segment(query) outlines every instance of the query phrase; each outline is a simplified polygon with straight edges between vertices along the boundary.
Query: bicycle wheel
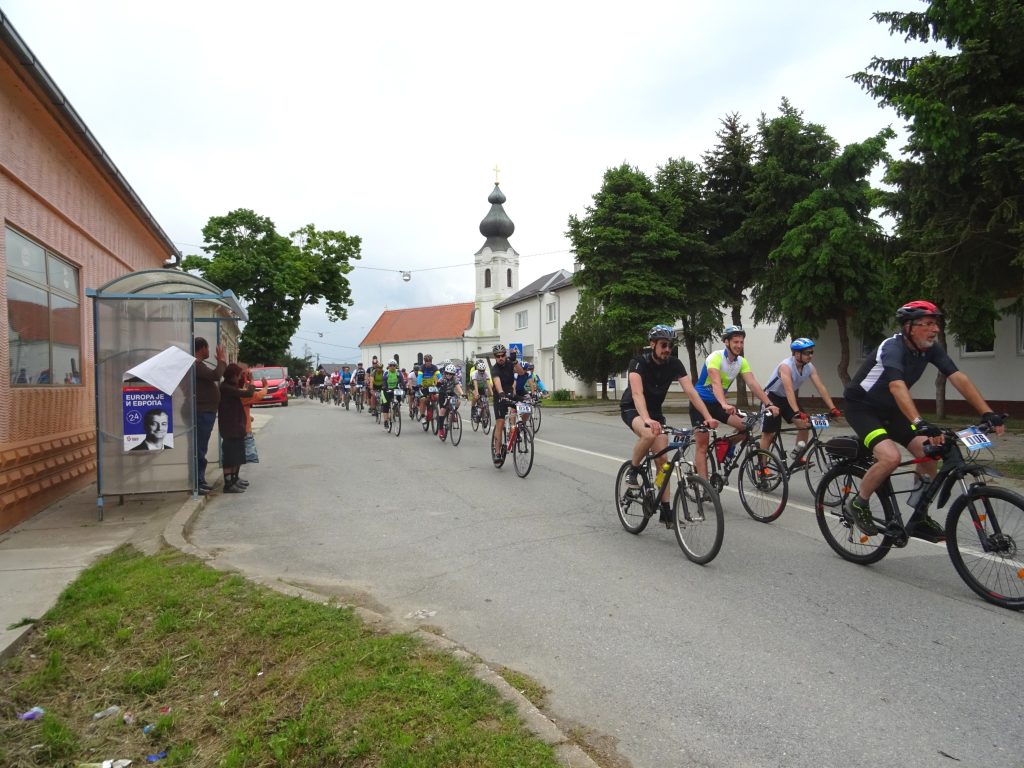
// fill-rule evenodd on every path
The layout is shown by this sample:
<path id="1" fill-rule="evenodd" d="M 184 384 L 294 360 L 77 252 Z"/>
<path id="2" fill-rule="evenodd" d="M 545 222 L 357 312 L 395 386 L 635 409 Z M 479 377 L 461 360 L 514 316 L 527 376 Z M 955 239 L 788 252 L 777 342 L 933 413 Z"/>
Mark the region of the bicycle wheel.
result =
<path id="1" fill-rule="evenodd" d="M 821 480 L 828 471 L 836 464 L 836 460 L 826 451 L 820 442 L 815 442 L 812 448 L 804 454 L 805 468 L 804 472 L 805 480 L 813 499 Z"/>
<path id="2" fill-rule="evenodd" d="M 481 415 L 480 410 L 476 405 L 471 408 L 471 427 L 474 432 L 478 431 L 480 424 Z"/>
<path id="3" fill-rule="evenodd" d="M 960 496 L 951 507 L 946 520 L 946 543 L 949 556 L 959 575 L 970 588 L 987 601 L 999 606 L 1016 610 L 1024 610 L 1024 554 L 1019 547 L 1024 541 L 1024 497 L 1008 489 L 976 485 L 969 494 Z"/>
<path id="4" fill-rule="evenodd" d="M 513 460 L 515 471 L 519 477 L 524 478 L 528 475 L 533 465 L 534 453 L 534 447 L 533 436 L 531 431 L 526 424 L 520 424 L 517 430 L 516 438 L 513 445 Z"/>
<path id="5" fill-rule="evenodd" d="M 788 498 L 788 480 L 777 456 L 768 451 L 750 450 L 739 468 L 737 485 L 741 501 L 745 509 L 752 518 L 763 523 L 770 523 L 777 519 L 784 511 Z"/>
<path id="6" fill-rule="evenodd" d="M 460 443 L 462 435 L 462 419 L 457 410 L 449 414 L 448 435 L 452 445 L 456 446 Z"/>
<path id="7" fill-rule="evenodd" d="M 704 565 L 714 559 L 720 551 L 724 536 L 724 514 L 719 496 L 708 481 L 697 475 L 686 475 L 685 484 L 680 484 L 674 495 L 675 534 L 677 542 L 688 559 L 697 564 Z"/>
<path id="8" fill-rule="evenodd" d="M 626 460 L 620 468 L 616 477 L 614 490 L 616 511 L 620 521 L 625 530 L 633 534 L 638 534 L 644 530 L 651 517 L 651 508 L 644 503 L 643 489 L 630 489 L 625 486 L 624 476 L 631 464 L 631 460 Z"/>
<path id="9" fill-rule="evenodd" d="M 533 407 L 530 418 L 530 422 L 533 433 L 539 432 L 542 419 L 542 413 L 540 404 L 538 402 L 533 404 Z"/>
<path id="10" fill-rule="evenodd" d="M 391 422 L 393 433 L 396 437 L 400 436 L 402 419 L 402 410 L 400 404 L 396 404 L 392 411 Z"/>
<path id="11" fill-rule="evenodd" d="M 437 436 L 439 428 L 438 420 L 436 414 L 432 410 L 428 409 L 428 418 L 430 422 L 430 426 L 433 434 Z"/>
<path id="12" fill-rule="evenodd" d="M 486 406 L 482 410 L 480 422 L 484 434 L 489 434 L 491 429 L 491 417 L 490 408 Z"/>
<path id="13" fill-rule="evenodd" d="M 845 560 L 864 565 L 876 562 L 885 557 L 893 543 L 891 538 L 883 535 L 869 536 L 860 531 L 844 512 L 845 503 L 856 496 L 862 478 L 867 470 L 861 464 L 839 463 L 825 474 L 818 486 L 815 497 L 815 513 L 819 528 L 830 547 Z M 884 528 L 888 520 L 892 519 L 891 503 L 893 498 L 884 493 L 872 495 L 870 501 L 873 517 L 880 528 Z"/>
<path id="14" fill-rule="evenodd" d="M 432 410 L 428 407 L 426 411 L 423 419 L 421 420 L 421 424 L 423 431 L 427 432 L 430 428 L 430 425 L 433 420 L 433 415 Z"/>

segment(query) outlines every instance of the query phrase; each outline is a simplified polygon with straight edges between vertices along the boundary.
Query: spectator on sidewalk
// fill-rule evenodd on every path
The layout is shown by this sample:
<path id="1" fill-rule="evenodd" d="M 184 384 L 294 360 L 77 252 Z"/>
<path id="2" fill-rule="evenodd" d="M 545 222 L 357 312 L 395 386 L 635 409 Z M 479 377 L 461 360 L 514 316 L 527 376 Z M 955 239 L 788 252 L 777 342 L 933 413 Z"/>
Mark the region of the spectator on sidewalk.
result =
<path id="1" fill-rule="evenodd" d="M 218 414 L 218 420 L 220 432 L 225 493 L 242 493 L 249 483 L 239 480 L 240 466 L 246 463 L 245 448 L 245 436 L 249 426 L 243 400 L 253 396 L 254 388 L 251 382 L 245 383 L 246 376 L 241 366 L 234 362 L 226 367 L 223 380 L 220 385 L 220 398 Z"/>
<path id="2" fill-rule="evenodd" d="M 212 489 L 206 480 L 207 454 L 209 443 L 217 417 L 220 398 L 220 391 L 218 384 L 227 366 L 224 349 L 219 344 L 215 350 L 217 365 L 211 368 L 205 361 L 211 356 L 207 340 L 201 337 L 196 337 L 194 343 L 195 357 L 196 389 L 197 469 L 199 493 L 204 496 Z"/>

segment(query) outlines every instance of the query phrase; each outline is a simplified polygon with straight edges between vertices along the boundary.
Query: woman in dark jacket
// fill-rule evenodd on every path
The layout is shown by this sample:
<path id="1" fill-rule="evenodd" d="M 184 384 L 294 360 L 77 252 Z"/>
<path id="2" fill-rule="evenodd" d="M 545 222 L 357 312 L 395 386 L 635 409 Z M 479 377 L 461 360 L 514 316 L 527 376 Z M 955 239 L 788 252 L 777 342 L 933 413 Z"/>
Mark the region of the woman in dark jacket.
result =
<path id="1" fill-rule="evenodd" d="M 245 451 L 244 440 L 248 427 L 242 398 L 251 397 L 254 391 L 252 384 L 244 382 L 243 369 L 237 363 L 231 363 L 225 370 L 223 380 L 220 385 L 220 401 L 218 413 L 218 422 L 222 445 L 222 457 L 225 493 L 243 493 L 248 482 L 240 481 L 239 474 L 240 466 L 245 463 Z"/>

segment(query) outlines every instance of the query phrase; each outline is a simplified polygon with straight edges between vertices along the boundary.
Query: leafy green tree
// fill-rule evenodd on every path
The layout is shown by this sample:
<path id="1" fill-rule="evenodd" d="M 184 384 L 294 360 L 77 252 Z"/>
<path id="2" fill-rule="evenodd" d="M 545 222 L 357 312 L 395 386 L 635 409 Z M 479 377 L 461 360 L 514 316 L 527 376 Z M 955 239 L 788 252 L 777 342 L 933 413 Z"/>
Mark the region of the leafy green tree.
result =
<path id="1" fill-rule="evenodd" d="M 631 355 L 612 351 L 615 335 L 599 303 L 592 292 L 585 290 L 580 292 L 580 298 L 575 312 L 562 329 L 557 347 L 564 368 L 576 378 L 589 384 L 600 381 L 602 388 L 602 399 L 608 399 L 607 380 L 612 373 L 622 370 L 627 366 Z"/>
<path id="2" fill-rule="evenodd" d="M 709 213 L 704 197 L 705 176 L 697 164 L 681 158 L 671 159 L 658 169 L 655 179 L 656 189 L 655 198 L 666 222 L 676 235 L 677 267 L 661 277 L 675 283 L 682 303 L 673 308 L 672 319 L 667 316 L 662 322 L 671 322 L 678 316 L 682 323 L 682 340 L 689 356 L 689 371 L 696 369 L 696 346 L 717 336 L 721 328 L 721 314 L 719 309 L 725 290 L 725 280 L 721 272 L 718 254 L 708 241 Z"/>
<path id="3" fill-rule="evenodd" d="M 668 277 L 678 266 L 678 237 L 663 216 L 652 180 L 641 171 L 624 164 L 605 172 L 601 189 L 595 194 L 583 217 L 570 216 L 568 236 L 583 268 L 574 275 L 574 282 L 583 291 L 590 291 L 594 300 L 601 306 L 612 334 L 610 349 L 617 354 L 631 354 L 642 343 L 644 332 L 652 325 L 677 315 L 683 298 L 676 282 Z"/>
<path id="4" fill-rule="evenodd" d="M 991 343 L 999 300 L 1015 299 L 1003 312 L 1024 310 L 1024 223 L 1021 218 L 1024 205 L 1024 5 L 1018 0 L 931 0 L 923 11 L 875 13 L 874 18 L 908 41 L 943 43 L 947 52 L 888 59 L 874 57 L 866 70 L 852 77 L 882 105 L 893 107 L 907 123 L 906 156 L 890 164 L 885 179 L 896 187 L 886 206 L 897 219 L 896 232 L 906 249 L 898 263 L 902 284 L 916 287 L 901 299 L 929 298 L 943 305 L 949 318 L 949 330 L 962 342 Z"/>
<path id="5" fill-rule="evenodd" d="M 837 323 L 840 345 L 840 361 L 836 371 L 845 385 L 849 380 L 850 344 L 849 339 L 850 321 L 859 332 L 877 328 L 879 318 L 889 316 L 893 308 L 885 292 L 884 234 L 870 213 L 877 206 L 879 195 L 867 179 L 873 169 L 887 158 L 886 143 L 896 134 L 888 128 L 863 142 L 850 144 L 837 157 L 820 164 L 815 174 L 822 182 L 791 209 L 782 243 L 769 254 L 769 266 L 753 290 L 756 322 L 778 323 L 777 340 L 799 336 L 816 336 L 829 320 Z"/>
<path id="6" fill-rule="evenodd" d="M 716 302 L 716 307 L 724 304 L 730 308 L 733 324 L 741 324 L 741 310 L 745 300 L 745 292 L 752 283 L 755 266 L 751 249 L 746 244 L 741 228 L 751 213 L 750 195 L 753 182 L 753 164 L 756 146 L 747 124 L 742 123 L 738 113 L 731 113 L 721 120 L 722 127 L 716 134 L 718 142 L 714 148 L 703 155 L 704 187 L 704 200 L 707 219 L 707 241 L 719 263 L 718 271 L 724 282 L 724 293 Z"/>
<path id="7" fill-rule="evenodd" d="M 311 223 L 291 234 L 290 239 L 278 234 L 271 220 L 248 209 L 238 209 L 223 216 L 211 217 L 204 229 L 204 249 L 211 257 L 190 255 L 181 264 L 185 270 L 194 270 L 219 287 L 233 290 L 245 302 L 249 318 L 240 341 L 240 356 L 253 363 L 267 363 L 285 358 L 291 337 L 300 324 L 300 312 L 304 306 L 325 301 L 329 320 L 345 320 L 352 302 L 347 274 L 352 270 L 351 260 L 360 258 L 361 238 L 338 231 L 318 231 Z"/>

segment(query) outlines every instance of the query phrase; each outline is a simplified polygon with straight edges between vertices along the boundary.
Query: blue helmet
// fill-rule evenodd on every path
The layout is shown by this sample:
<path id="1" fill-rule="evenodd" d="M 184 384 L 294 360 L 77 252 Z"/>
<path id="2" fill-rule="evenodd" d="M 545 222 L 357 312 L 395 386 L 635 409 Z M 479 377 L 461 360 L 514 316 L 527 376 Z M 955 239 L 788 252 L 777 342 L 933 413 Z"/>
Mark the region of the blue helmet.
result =
<path id="1" fill-rule="evenodd" d="M 811 339 L 805 337 L 801 337 L 792 341 L 789 348 L 794 351 L 801 351 L 813 348 L 815 346 L 815 342 Z"/>
<path id="2" fill-rule="evenodd" d="M 648 332 L 648 340 L 653 341 L 659 339 L 668 340 L 674 342 L 676 339 L 676 334 L 674 329 L 672 326 L 664 324 L 657 324 Z"/>
<path id="3" fill-rule="evenodd" d="M 722 341 L 728 341 L 732 336 L 737 335 L 744 337 L 746 336 L 746 332 L 740 325 L 729 325 L 724 330 L 722 336 Z"/>

